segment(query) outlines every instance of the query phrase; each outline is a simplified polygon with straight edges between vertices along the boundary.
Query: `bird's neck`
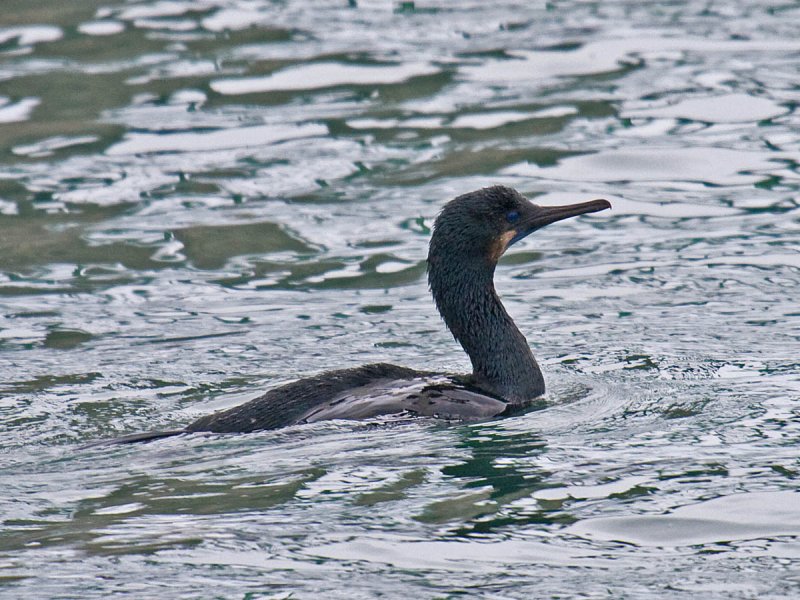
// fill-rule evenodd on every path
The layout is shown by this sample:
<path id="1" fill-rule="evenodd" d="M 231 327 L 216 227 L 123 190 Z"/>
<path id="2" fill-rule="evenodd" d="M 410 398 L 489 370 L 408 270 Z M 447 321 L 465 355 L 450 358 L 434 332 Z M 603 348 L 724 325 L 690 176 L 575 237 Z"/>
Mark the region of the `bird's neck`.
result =
<path id="1" fill-rule="evenodd" d="M 472 262 L 462 265 L 429 259 L 429 282 L 436 305 L 447 326 L 471 359 L 475 382 L 514 405 L 521 405 L 544 393 L 544 382 L 542 374 L 525 338 L 506 311 L 496 294 L 493 281 L 494 265 L 486 263 L 476 264 Z"/>

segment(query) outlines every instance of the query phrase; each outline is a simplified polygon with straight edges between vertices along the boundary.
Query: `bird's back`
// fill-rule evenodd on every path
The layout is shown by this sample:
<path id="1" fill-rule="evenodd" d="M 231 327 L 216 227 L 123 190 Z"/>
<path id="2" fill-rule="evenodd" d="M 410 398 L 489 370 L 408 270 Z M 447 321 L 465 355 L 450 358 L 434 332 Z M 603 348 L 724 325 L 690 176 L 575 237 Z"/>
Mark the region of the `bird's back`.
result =
<path id="1" fill-rule="evenodd" d="M 300 422 L 303 415 L 317 406 L 329 402 L 348 390 L 362 387 L 376 381 L 387 379 L 408 380 L 419 374 L 414 370 L 384 363 L 376 363 L 355 368 L 330 371 L 314 376 L 298 380 L 270 390 L 258 397 L 243 404 L 230 409 L 202 417 L 189 425 L 186 430 L 190 432 L 217 432 L 221 433 L 246 432 L 279 428 Z"/>
<path id="2" fill-rule="evenodd" d="M 242 405 L 198 419 L 186 428 L 186 432 L 248 432 L 278 428 L 296 424 L 335 419 L 366 419 L 385 415 L 403 413 L 457 420 L 479 420 L 493 417 L 503 412 L 508 404 L 450 376 L 419 371 L 384 363 L 377 363 L 354 368 L 327 372 L 278 387 Z"/>

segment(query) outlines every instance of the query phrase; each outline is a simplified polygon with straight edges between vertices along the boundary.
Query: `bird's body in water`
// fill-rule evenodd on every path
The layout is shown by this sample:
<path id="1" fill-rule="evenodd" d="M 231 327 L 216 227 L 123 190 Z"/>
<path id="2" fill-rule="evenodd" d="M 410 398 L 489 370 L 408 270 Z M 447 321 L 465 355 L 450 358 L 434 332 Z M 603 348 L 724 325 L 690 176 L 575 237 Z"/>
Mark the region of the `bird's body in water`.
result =
<path id="1" fill-rule="evenodd" d="M 533 204 L 513 189 L 495 186 L 459 196 L 447 204 L 436 219 L 427 261 L 429 285 L 436 305 L 448 328 L 470 358 L 474 372 L 463 376 L 416 371 L 404 367 L 381 363 L 328 372 L 280 386 L 242 405 L 200 418 L 183 429 L 137 434 L 110 441 L 116 443 L 143 441 L 192 432 L 243 433 L 332 419 L 366 419 L 385 415 L 404 414 L 470 421 L 488 419 L 524 408 L 545 392 L 544 378 L 525 338 L 506 311 L 495 292 L 493 277 L 498 260 L 510 245 L 550 223 L 574 216 L 611 208 L 606 200 L 596 200 L 567 206 L 544 207 Z"/>

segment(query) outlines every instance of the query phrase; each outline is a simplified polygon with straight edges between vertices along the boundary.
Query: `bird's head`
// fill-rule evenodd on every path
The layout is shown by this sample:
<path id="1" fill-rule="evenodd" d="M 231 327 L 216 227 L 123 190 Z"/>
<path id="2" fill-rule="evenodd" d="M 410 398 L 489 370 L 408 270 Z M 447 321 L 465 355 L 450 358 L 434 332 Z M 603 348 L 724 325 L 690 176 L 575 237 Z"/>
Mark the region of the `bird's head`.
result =
<path id="1" fill-rule="evenodd" d="M 510 246 L 542 227 L 566 218 L 611 208 L 607 200 L 597 200 L 562 206 L 540 206 L 531 202 L 514 189 L 502 186 L 493 186 L 459 196 L 445 205 L 435 222 L 428 259 L 429 268 L 439 261 L 453 261 L 493 268 L 499 259 Z"/>

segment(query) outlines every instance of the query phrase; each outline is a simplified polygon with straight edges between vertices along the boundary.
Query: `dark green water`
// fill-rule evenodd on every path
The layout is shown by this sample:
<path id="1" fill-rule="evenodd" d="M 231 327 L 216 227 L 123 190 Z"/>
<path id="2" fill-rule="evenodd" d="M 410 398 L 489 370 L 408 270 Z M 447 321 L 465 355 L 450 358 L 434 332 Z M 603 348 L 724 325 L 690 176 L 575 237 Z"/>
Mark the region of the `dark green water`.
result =
<path id="1" fill-rule="evenodd" d="M 457 598 L 796 598 L 800 593 L 800 305 L 800 6 L 795 2 L 381 2 L 152 1 L 131 3 L 4 0 L 0 25 L 0 594 L 9 598 Z M 497 270 L 497 288 L 543 366 L 549 386 L 546 409 L 509 419 L 469 426 L 327 423 L 247 436 L 189 436 L 140 446 L 79 450 L 87 441 L 182 425 L 201 415 L 242 402 L 269 387 L 327 369 L 378 361 L 445 371 L 467 371 L 469 362 L 444 328 L 425 289 L 424 260 L 432 221 L 446 199 L 494 183 L 512 185 L 544 205 L 607 197 L 615 209 L 553 226 L 514 248 Z"/>

